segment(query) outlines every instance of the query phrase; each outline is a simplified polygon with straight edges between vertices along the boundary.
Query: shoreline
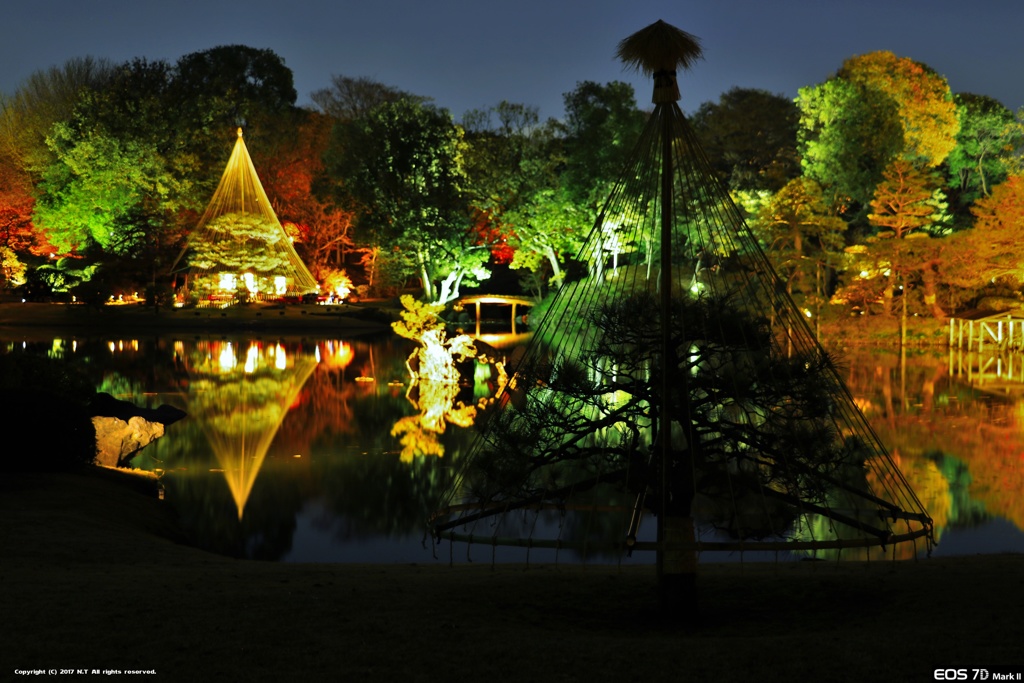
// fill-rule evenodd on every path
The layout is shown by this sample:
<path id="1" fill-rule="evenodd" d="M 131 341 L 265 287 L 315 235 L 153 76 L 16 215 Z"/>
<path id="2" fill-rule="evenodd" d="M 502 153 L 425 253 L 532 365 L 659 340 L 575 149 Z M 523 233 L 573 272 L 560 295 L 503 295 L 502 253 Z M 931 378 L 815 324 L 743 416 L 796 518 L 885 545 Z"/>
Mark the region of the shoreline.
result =
<path id="1" fill-rule="evenodd" d="M 1024 554 L 874 563 L 811 562 L 701 565 L 698 583 L 700 605 L 694 618 L 666 613 L 658 605 L 654 568 L 593 565 L 387 564 L 283 564 L 219 557 L 185 545 L 169 506 L 154 497 L 146 478 L 88 468 L 78 473 L 8 475 L 0 483 L 0 526 L 6 555 L 0 569 L 0 606 L 10 622 L 3 655 L 8 670 L 42 668 L 152 669 L 168 681 L 215 675 L 244 680 L 337 680 L 339 675 L 392 680 L 708 680 L 932 680 L 933 669 L 1024 664 L 1019 605 L 1024 604 Z"/>
<path id="2" fill-rule="evenodd" d="M 223 309 L 213 307 L 198 309 L 163 309 L 157 312 L 140 304 L 109 305 L 96 308 L 79 304 L 47 303 L 0 303 L 0 331 L 19 331 L 23 334 L 44 329 L 57 329 L 74 334 L 207 331 L 214 333 L 254 333 L 343 332 L 347 334 L 371 334 L 390 330 L 390 323 L 398 317 L 385 302 L 377 304 L 346 304 L 327 306 L 308 304 L 251 304 Z"/>

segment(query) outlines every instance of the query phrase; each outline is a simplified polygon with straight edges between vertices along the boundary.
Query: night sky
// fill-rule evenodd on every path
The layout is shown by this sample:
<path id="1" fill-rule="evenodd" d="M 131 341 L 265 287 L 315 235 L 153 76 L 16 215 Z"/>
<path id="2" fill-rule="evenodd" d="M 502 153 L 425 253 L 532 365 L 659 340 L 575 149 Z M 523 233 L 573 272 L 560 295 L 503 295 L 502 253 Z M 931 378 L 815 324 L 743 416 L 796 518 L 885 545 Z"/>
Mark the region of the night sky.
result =
<path id="1" fill-rule="evenodd" d="M 623 69 L 613 55 L 619 40 L 660 18 L 701 38 L 706 59 L 681 78 L 682 106 L 688 112 L 734 86 L 759 88 L 794 98 L 799 87 L 821 83 L 839 68 L 846 57 L 882 49 L 923 62 L 947 78 L 953 91 L 990 95 L 1014 110 L 1024 106 L 1024 3 L 1020 0 L 713 0 L 696 1 L 616 0 L 277 0 L 173 0 L 160 3 L 131 0 L 15 0 L 0 9 L 0 91 L 10 95 L 31 72 L 87 54 L 120 62 L 136 57 L 174 61 L 184 54 L 230 43 L 274 50 L 293 71 L 300 104 L 310 104 L 309 93 L 329 85 L 331 75 L 364 76 L 434 100 L 458 118 L 468 109 L 489 107 L 503 100 L 537 106 L 544 118 L 563 115 L 562 95 L 581 81 L 625 80 L 635 86 L 640 106 L 647 106 L 651 90 L 647 80 Z"/>

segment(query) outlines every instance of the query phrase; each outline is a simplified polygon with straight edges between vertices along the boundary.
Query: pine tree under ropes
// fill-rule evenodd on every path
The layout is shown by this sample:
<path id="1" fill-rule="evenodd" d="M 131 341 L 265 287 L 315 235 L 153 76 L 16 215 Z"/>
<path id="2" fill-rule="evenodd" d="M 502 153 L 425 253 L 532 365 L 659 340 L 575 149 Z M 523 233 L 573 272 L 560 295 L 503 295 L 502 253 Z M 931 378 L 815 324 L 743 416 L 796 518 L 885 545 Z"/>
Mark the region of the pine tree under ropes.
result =
<path id="1" fill-rule="evenodd" d="M 247 300 L 252 295 L 299 295 L 318 290 L 317 282 L 299 256 L 270 204 L 245 145 L 240 127 L 236 142 L 217 189 L 172 270 L 176 270 L 179 263 L 188 262 L 187 290 L 194 299 L 204 299 L 212 295 L 240 295 Z"/>
<path id="2" fill-rule="evenodd" d="M 676 67 L 690 67 L 701 55 L 696 39 L 660 21 L 621 42 L 618 55 L 654 79 L 655 110 L 577 259 L 587 264 L 587 272 L 562 286 L 547 309 L 497 405 L 478 419 L 480 431 L 431 522 L 436 538 L 535 547 L 577 548 L 581 553 L 655 551 L 660 585 L 668 604 L 694 604 L 697 554 L 708 550 L 771 550 L 813 555 L 913 542 L 930 549 L 932 521 L 855 404 L 828 355 L 818 343 L 709 164 L 677 102 Z M 545 516 L 554 515 L 555 538 L 538 537 Z M 646 522 L 654 517 L 655 540 L 643 540 Z M 609 253 L 608 244 L 629 245 L 628 255 Z"/>

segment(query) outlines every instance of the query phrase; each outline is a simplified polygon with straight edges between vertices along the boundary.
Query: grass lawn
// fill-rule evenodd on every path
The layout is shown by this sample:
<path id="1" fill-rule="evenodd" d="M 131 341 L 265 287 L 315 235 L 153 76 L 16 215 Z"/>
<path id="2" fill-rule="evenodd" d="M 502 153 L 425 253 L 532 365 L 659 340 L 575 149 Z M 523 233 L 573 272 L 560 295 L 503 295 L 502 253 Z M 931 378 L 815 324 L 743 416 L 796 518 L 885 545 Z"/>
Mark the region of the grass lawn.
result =
<path id="1" fill-rule="evenodd" d="M 699 609 L 694 615 L 669 614 L 658 605 L 653 569 L 596 566 L 384 565 L 299 565 L 237 560 L 208 554 L 183 544 L 170 509 L 154 497 L 147 480 L 94 467 L 77 474 L 6 474 L 0 481 L 1 607 L 5 626 L 0 655 L 8 681 L 17 669 L 148 669 L 161 680 L 626 681 L 932 681 L 934 669 L 1024 664 L 1024 555 L 1006 555 L 865 564 L 823 562 L 702 566 Z"/>

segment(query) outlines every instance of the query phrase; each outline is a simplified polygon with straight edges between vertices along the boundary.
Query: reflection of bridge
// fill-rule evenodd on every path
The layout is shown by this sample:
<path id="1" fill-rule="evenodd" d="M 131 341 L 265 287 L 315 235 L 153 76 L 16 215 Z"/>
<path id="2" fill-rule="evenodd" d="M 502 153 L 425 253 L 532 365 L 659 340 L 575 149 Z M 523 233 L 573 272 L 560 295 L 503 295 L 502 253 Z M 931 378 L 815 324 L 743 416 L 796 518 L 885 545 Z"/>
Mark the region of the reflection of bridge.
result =
<path id="1" fill-rule="evenodd" d="M 1009 351 L 1002 351 L 991 345 L 982 351 L 969 351 L 953 348 L 949 348 L 949 376 L 959 378 L 975 388 L 989 392 L 1005 395 L 1024 394 L 1024 355 L 1019 350 Z"/>
<path id="2" fill-rule="evenodd" d="M 527 328 L 527 314 L 524 310 L 536 305 L 532 299 L 525 297 L 502 295 L 471 295 L 459 299 L 453 308 L 462 315 L 456 324 L 465 326 L 475 322 L 474 332 L 463 330 L 475 338 L 497 347 L 508 346 L 524 341 L 531 334 Z M 473 313 L 467 314 L 470 307 Z"/>

